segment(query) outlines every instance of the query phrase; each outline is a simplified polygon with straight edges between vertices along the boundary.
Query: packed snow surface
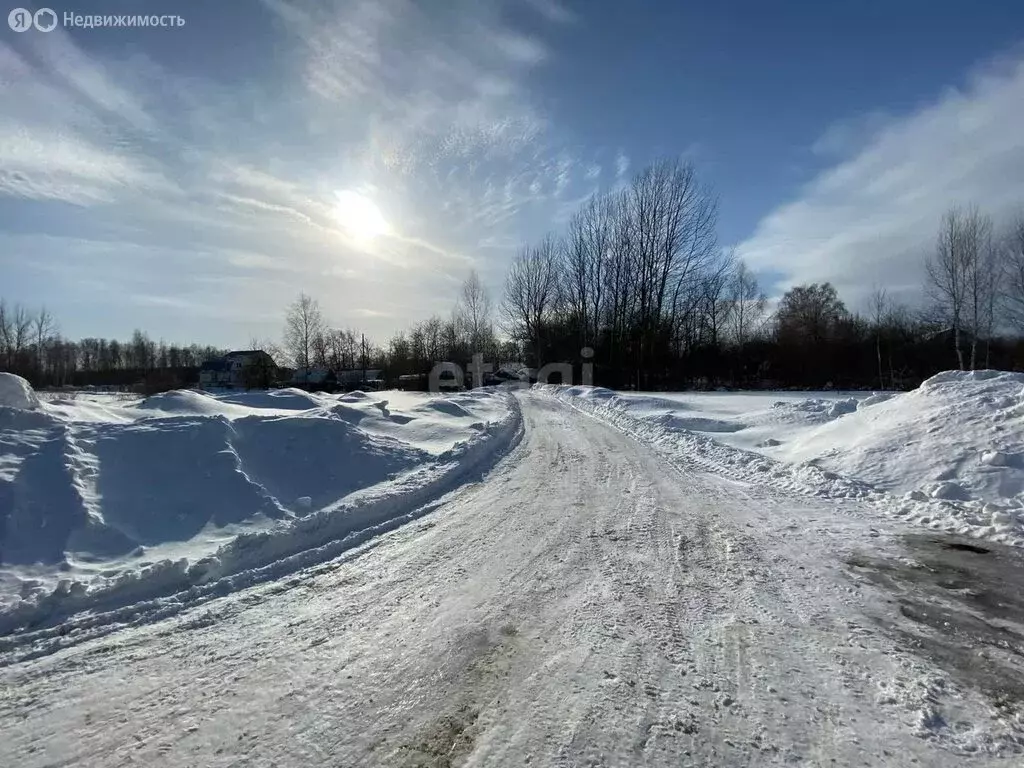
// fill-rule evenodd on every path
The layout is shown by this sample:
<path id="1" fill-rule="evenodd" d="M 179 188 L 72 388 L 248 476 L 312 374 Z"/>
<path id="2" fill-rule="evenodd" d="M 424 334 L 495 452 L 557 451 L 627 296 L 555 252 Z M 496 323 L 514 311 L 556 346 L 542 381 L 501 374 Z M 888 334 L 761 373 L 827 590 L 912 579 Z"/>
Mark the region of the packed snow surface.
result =
<path id="1" fill-rule="evenodd" d="M 590 387 L 554 387 L 549 390 L 586 410 L 603 416 L 669 448 L 691 453 L 695 460 L 734 475 L 764 481 L 816 495 L 872 497 L 888 512 L 929 526 L 1010 543 L 1024 544 L 1024 374 L 985 370 L 972 372 L 944 372 L 925 381 L 918 389 L 904 393 L 780 392 L 650 393 L 618 393 Z"/>
<path id="2" fill-rule="evenodd" d="M 904 539 L 916 526 L 880 517 L 863 499 L 804 496 L 693 466 L 679 439 L 650 443 L 631 416 L 612 426 L 598 408 L 586 414 L 583 393 L 560 400 L 534 392 L 517 392 L 524 428 L 520 442 L 476 482 L 458 484 L 424 514 L 328 559 L 253 584 L 252 571 L 236 576 L 244 583 L 202 582 L 168 597 L 57 617 L 36 614 L 14 629 L 0 629 L 0 765 L 21 768 L 138 766 L 169 767 L 448 766 L 698 766 L 1019 768 L 1024 750 L 1024 675 L 1019 671 L 1024 604 L 1006 583 L 1024 572 L 1021 553 L 985 542 L 985 555 L 949 550 L 949 538 L 915 530 L 932 548 L 907 549 Z M 261 561 L 280 538 L 256 539 L 236 549 Z M 615 396 L 595 392 L 593 406 Z"/>
<path id="3" fill-rule="evenodd" d="M 379 524 L 381 515 L 354 515 L 342 509 L 361 494 L 381 498 L 439 480 L 443 467 L 454 467 L 491 446 L 498 450 L 515 416 L 511 395 L 490 390 L 445 395 L 403 392 L 315 394 L 293 389 L 213 395 L 195 391 L 174 391 L 131 401 L 91 393 L 41 403 L 23 378 L 1 374 L 0 389 L 0 605 L 41 600 L 55 591 L 79 593 L 133 580 L 185 582 L 228 569 L 224 554 L 231 554 L 234 569 L 317 546 L 367 524 Z"/>

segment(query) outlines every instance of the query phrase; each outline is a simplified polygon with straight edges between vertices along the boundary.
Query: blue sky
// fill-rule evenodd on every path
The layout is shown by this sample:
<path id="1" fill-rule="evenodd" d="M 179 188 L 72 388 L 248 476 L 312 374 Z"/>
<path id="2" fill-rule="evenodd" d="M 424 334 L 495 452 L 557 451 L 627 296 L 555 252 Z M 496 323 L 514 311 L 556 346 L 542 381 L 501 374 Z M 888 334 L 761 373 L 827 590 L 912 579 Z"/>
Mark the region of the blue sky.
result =
<path id="1" fill-rule="evenodd" d="M 653 158 L 683 154 L 721 197 L 720 238 L 763 276 L 770 294 L 804 281 L 831 279 L 854 309 L 877 284 L 913 298 L 940 213 L 954 203 L 977 203 L 1000 219 L 1024 201 L 1024 4 L 1015 2 L 875 1 L 854 2 L 556 2 L 552 0 L 322 0 L 239 3 L 104 1 L 51 8 L 80 14 L 175 13 L 186 19 L 181 28 L 0 31 L 0 294 L 10 301 L 51 307 L 67 336 L 126 336 L 137 326 L 168 340 L 238 346 L 252 337 L 279 337 L 284 308 L 301 289 L 318 298 L 332 324 L 363 330 L 379 341 L 415 320 L 449 312 L 460 282 L 472 267 L 498 295 L 506 265 L 518 246 L 560 226 L 583 198 L 621 184 Z M 361 214 L 338 202 L 337 193 L 376 205 L 382 219 L 373 238 L 345 220 Z"/>

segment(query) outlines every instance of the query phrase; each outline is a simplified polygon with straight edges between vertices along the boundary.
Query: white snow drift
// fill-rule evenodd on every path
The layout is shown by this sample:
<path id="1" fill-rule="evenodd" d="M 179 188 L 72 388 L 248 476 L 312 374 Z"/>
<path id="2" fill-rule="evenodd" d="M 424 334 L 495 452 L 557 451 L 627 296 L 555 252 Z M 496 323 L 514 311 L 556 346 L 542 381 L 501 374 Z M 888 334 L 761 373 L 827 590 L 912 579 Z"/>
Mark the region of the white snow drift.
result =
<path id="1" fill-rule="evenodd" d="M 175 391 L 126 404 L 100 395 L 41 403 L 23 379 L 0 373 L 0 603 L 24 618 L 57 601 L 118 603 L 118 594 L 132 592 L 132 600 L 206 582 L 317 548 L 412 509 L 397 497 L 422 504 L 431 492 L 444 492 L 461 473 L 492 460 L 510 445 L 521 425 L 516 404 L 507 392 L 476 391 L 445 396 L 399 392 L 328 395 L 291 390 L 213 395 L 192 391 Z"/>
<path id="2" fill-rule="evenodd" d="M 0 407 L 5 407 L 22 410 L 34 410 L 40 408 L 40 403 L 31 386 L 24 378 L 10 373 L 0 373 Z"/>
<path id="3" fill-rule="evenodd" d="M 878 502 L 887 513 L 934 527 L 1024 546 L 1024 374 L 994 371 L 946 372 L 928 379 L 916 390 L 905 393 L 747 393 L 619 394 L 598 388 L 555 387 L 548 390 L 577 407 L 609 420 L 684 460 L 733 475 L 819 496 L 858 497 Z"/>

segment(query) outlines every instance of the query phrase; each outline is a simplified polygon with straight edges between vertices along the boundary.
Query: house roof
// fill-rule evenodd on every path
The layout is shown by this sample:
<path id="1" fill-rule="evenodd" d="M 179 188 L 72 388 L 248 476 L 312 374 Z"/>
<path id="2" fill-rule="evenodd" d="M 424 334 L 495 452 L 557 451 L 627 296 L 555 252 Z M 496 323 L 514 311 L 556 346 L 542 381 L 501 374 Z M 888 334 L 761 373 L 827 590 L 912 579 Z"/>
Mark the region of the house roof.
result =
<path id="1" fill-rule="evenodd" d="M 217 360 L 210 360 L 203 363 L 200 368 L 200 371 L 220 372 L 229 370 L 226 360 L 222 359 Z"/>

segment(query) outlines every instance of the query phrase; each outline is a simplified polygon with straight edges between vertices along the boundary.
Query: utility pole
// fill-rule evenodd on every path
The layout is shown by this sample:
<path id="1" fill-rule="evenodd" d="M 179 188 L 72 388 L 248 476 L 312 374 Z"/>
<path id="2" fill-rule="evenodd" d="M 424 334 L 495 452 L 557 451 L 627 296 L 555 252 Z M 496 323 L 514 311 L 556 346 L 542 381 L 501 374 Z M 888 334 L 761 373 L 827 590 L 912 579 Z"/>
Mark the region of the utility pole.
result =
<path id="1" fill-rule="evenodd" d="M 366 376 L 367 360 L 366 351 L 365 334 L 361 332 L 361 350 L 362 374 L 362 380 L 364 384 L 366 380 Z"/>

